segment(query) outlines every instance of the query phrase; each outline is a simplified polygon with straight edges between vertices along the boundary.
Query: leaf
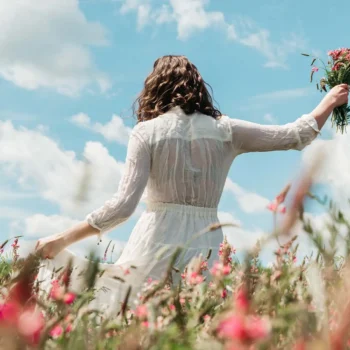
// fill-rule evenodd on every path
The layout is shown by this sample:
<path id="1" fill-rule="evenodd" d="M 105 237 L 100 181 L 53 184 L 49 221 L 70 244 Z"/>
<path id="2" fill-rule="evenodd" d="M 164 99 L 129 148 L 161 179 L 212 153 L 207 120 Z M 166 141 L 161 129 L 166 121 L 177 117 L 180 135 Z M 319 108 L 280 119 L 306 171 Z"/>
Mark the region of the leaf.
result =
<path id="1" fill-rule="evenodd" d="M 311 74 L 310 78 L 310 82 L 314 81 L 313 80 L 314 71 L 312 71 Z"/>
<path id="2" fill-rule="evenodd" d="M 301 55 L 308 57 L 310 57 L 310 55 L 308 54 L 302 53 Z"/>
<path id="3" fill-rule="evenodd" d="M 315 63 L 316 59 L 315 57 L 312 61 L 311 66 Z"/>
<path id="4" fill-rule="evenodd" d="M 318 91 L 319 90 L 320 90 L 318 82 L 316 85 Z"/>

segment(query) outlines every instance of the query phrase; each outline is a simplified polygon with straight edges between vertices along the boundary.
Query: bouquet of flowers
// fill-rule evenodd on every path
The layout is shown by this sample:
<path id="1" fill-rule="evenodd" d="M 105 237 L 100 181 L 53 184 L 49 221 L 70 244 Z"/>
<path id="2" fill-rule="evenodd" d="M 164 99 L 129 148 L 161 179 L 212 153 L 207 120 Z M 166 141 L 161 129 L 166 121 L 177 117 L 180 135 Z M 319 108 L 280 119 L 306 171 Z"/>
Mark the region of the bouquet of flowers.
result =
<path id="1" fill-rule="evenodd" d="M 331 89 L 335 86 L 341 84 L 346 84 L 350 85 L 350 48 L 343 48 L 327 52 L 328 53 L 329 58 L 327 66 L 322 59 L 304 53 L 303 56 L 312 57 L 311 67 L 312 65 L 311 74 L 311 83 L 313 80 L 313 76 L 320 69 L 314 64 L 318 61 L 321 63 L 325 72 L 325 77 L 323 77 L 317 85 L 317 89 L 322 92 L 323 91 L 327 92 L 327 87 Z M 332 117 L 332 125 L 336 124 L 337 130 L 339 130 L 343 133 L 350 119 L 350 107 L 345 104 L 345 105 L 335 108 Z"/>

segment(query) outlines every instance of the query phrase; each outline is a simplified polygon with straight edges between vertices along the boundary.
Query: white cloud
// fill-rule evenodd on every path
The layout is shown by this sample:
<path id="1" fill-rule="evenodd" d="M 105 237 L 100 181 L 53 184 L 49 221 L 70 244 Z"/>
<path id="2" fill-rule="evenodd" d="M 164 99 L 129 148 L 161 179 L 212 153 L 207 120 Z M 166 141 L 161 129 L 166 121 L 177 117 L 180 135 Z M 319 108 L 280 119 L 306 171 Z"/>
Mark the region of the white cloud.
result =
<path id="1" fill-rule="evenodd" d="M 350 146 L 350 138 L 349 134 L 342 135 L 333 131 L 333 139 L 329 140 L 316 140 L 302 153 L 302 160 L 304 164 L 310 163 L 310 159 L 316 154 L 322 152 L 323 163 L 315 179 L 316 182 L 327 186 L 332 200 L 342 208 L 349 210 L 348 201 L 350 198 L 350 156 L 349 152 Z"/>
<path id="2" fill-rule="evenodd" d="M 252 99 L 261 101 L 282 100 L 290 99 L 294 98 L 298 98 L 306 96 L 310 93 L 310 89 L 308 88 L 297 88 L 293 89 L 279 90 L 261 94 L 252 97 Z"/>
<path id="3" fill-rule="evenodd" d="M 125 125 L 123 119 L 117 115 L 113 115 L 111 120 L 107 124 L 96 123 L 92 123 L 90 117 L 82 112 L 71 117 L 71 122 L 76 125 L 90 130 L 97 133 L 101 134 L 106 140 L 111 141 L 117 142 L 124 145 L 127 145 L 132 129 L 126 126 Z"/>
<path id="4" fill-rule="evenodd" d="M 62 150 L 57 143 L 38 130 L 31 130 L 20 127 L 16 128 L 9 122 L 0 122 L 0 168 L 3 172 L 3 176 L 9 176 L 17 179 L 18 184 L 24 188 L 37 192 L 42 198 L 58 205 L 62 214 L 77 218 L 83 217 L 91 210 L 100 206 L 116 192 L 124 167 L 124 163 L 118 162 L 109 154 L 107 149 L 97 142 L 87 142 L 83 154 L 88 163 L 92 172 L 91 177 L 87 176 L 86 163 L 79 159 L 74 152 Z M 87 200 L 80 203 L 74 201 L 81 187 L 87 193 Z M 87 188 L 82 187 L 84 178 L 89 180 Z"/>
<path id="5" fill-rule="evenodd" d="M 261 230 L 255 229 L 257 230 L 247 230 L 242 227 L 232 226 L 226 226 L 222 228 L 223 233 L 227 238 L 231 245 L 236 249 L 238 253 L 242 253 L 254 247 L 258 240 L 267 234 Z M 218 216 L 221 223 L 230 223 L 241 226 L 241 222 L 235 218 L 232 214 L 225 212 L 219 212 Z"/>
<path id="6" fill-rule="evenodd" d="M 263 55 L 267 60 L 264 67 L 273 68 L 287 68 L 286 62 L 289 55 L 303 49 L 305 46 L 304 40 L 294 34 L 278 43 L 273 42 L 270 38 L 270 32 L 265 29 L 256 28 L 254 32 L 243 36 L 238 40 L 244 45 L 255 49 Z"/>
<path id="7" fill-rule="evenodd" d="M 74 225 L 79 223 L 79 221 L 64 216 L 58 215 L 52 215 L 48 216 L 41 214 L 36 214 L 26 218 L 24 221 L 24 227 L 23 232 L 26 236 L 39 237 L 43 237 L 47 236 L 64 231 Z"/>
<path id="8" fill-rule="evenodd" d="M 232 193 L 237 201 L 242 210 L 248 213 L 266 212 L 267 210 L 266 208 L 270 201 L 268 199 L 261 196 L 253 192 L 249 192 L 238 185 L 228 178 L 226 181 L 224 190 Z"/>
<path id="9" fill-rule="evenodd" d="M 50 88 L 56 90 L 60 93 L 73 96 L 92 85 L 96 85 L 104 92 L 110 85 L 108 78 L 95 67 L 88 46 L 99 46 L 107 44 L 105 29 L 98 23 L 88 21 L 79 8 L 78 0 L 67 0 L 63 1 L 51 0 L 38 0 L 34 2 L 30 0 L 23 0 L 19 1 L 2 1 L 0 5 L 0 19 L 3 33 L 0 37 L 0 77 L 12 82 L 18 86 L 30 90 L 41 88 Z"/>
<path id="10" fill-rule="evenodd" d="M 3 219 L 16 219 L 25 217 L 29 214 L 28 213 L 27 211 L 20 208 L 14 207 L 4 206 L 0 206 L 0 218 Z"/>
<path id="11" fill-rule="evenodd" d="M 263 118 L 264 121 L 271 124 L 277 124 L 277 118 L 272 115 L 273 114 L 268 113 L 264 115 Z"/>
<path id="12" fill-rule="evenodd" d="M 173 17 L 177 23 L 178 39 L 186 39 L 190 36 L 195 32 L 201 30 L 217 25 L 221 25 L 225 24 L 224 16 L 222 12 L 206 11 L 204 6 L 209 2 L 205 0 L 170 0 L 170 4 L 172 8 L 173 13 Z"/>
<path id="13" fill-rule="evenodd" d="M 306 46 L 303 38 L 293 33 L 286 37 L 280 38 L 279 42 L 271 39 L 271 34 L 267 29 L 261 28 L 249 18 L 238 17 L 232 24 L 226 21 L 224 13 L 220 11 L 210 11 L 206 9 L 210 1 L 208 0 L 169 0 L 169 4 L 162 4 L 161 6 L 153 5 L 151 0 L 147 1 L 137 0 L 120 0 L 124 2 L 121 7 L 121 13 L 127 13 L 131 11 L 136 11 L 137 15 L 137 26 L 140 29 L 148 24 L 155 24 L 160 25 L 173 22 L 176 23 L 177 29 L 178 39 L 185 40 L 195 33 L 211 28 L 219 28 L 226 35 L 228 39 L 240 44 L 251 48 L 257 51 L 266 58 L 265 67 L 274 68 L 286 68 L 289 55 L 301 50 Z"/>

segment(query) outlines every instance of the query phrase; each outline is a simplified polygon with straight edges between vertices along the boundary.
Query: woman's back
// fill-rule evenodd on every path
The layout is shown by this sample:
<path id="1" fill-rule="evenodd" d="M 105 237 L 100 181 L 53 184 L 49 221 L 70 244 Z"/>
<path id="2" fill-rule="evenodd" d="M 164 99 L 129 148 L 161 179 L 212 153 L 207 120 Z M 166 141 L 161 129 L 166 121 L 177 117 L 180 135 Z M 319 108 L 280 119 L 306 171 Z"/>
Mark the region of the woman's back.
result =
<path id="1" fill-rule="evenodd" d="M 151 203 L 158 202 L 214 208 L 218 205 L 228 171 L 234 156 L 232 147 L 230 126 L 226 117 L 215 119 L 209 116 L 198 113 L 187 115 L 178 107 L 172 109 L 165 114 L 152 120 L 141 123 L 136 128 L 148 146 L 151 154 L 151 163 L 150 174 L 147 186 L 147 201 Z"/>

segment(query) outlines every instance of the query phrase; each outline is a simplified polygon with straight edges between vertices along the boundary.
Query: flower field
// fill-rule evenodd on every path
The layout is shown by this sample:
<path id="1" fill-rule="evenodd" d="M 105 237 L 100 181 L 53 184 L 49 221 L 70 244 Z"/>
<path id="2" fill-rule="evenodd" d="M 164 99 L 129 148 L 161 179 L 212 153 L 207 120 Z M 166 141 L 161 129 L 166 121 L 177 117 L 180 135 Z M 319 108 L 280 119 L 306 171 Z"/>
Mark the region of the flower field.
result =
<path id="1" fill-rule="evenodd" d="M 0 309 L 1 349 L 189 349 L 211 350 L 262 349 L 330 349 L 339 350 L 348 348 L 350 324 L 350 298 L 348 293 L 350 274 L 348 258 L 350 251 L 350 223 L 340 211 L 331 203 L 326 204 L 331 221 L 327 227 L 328 233 L 317 231 L 303 215 L 302 205 L 305 195 L 317 199 L 309 193 L 307 181 L 302 181 L 289 208 L 281 207 L 289 187 L 268 207 L 276 216 L 278 212 L 284 217 L 283 224 L 246 254 L 242 262 L 237 259 L 235 249 L 226 240 L 222 243 L 217 261 L 213 266 L 208 266 L 206 257 L 198 257 L 191 262 L 184 271 L 176 271 L 170 261 L 167 273 L 161 281 L 147 280 L 135 303 L 130 300 L 128 292 L 117 314 L 107 319 L 97 310 L 86 308 L 94 295 L 96 281 L 99 277 L 98 260 L 92 259 L 85 273 L 85 287 L 82 293 L 76 294 L 69 290 L 71 266 L 58 270 L 49 290 L 42 291 L 36 274 L 41 261 L 34 255 L 22 260 L 17 253 L 20 242 L 18 238 L 4 243 L 1 248 L 0 274 L 2 299 Z M 298 249 L 297 236 L 289 237 L 275 252 L 275 261 L 266 268 L 258 257 L 262 247 L 268 240 L 277 239 L 297 221 L 301 224 L 316 252 L 297 264 L 296 255 Z M 336 247 L 339 239 L 346 252 L 339 258 Z M 181 274 L 180 283 L 173 286 L 171 276 L 175 273 Z M 4 254 L 3 249 L 10 244 L 10 256 Z M 219 225 L 214 225 L 207 230 L 215 230 Z"/>

